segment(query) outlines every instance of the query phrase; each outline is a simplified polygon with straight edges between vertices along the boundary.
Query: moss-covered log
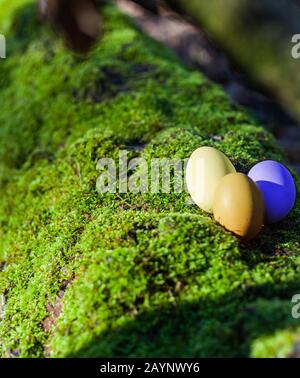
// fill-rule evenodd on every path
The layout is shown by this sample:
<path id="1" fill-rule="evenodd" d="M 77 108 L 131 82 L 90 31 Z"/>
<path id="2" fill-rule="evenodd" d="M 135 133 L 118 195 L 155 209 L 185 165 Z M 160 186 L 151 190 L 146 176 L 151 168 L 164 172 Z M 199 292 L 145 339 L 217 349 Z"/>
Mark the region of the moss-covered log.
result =
<path id="1" fill-rule="evenodd" d="M 36 21 L 34 3 L 25 0 L 15 1 L 1 0 L 0 25 L 8 38 L 8 59 L 1 61 L 0 82 L 0 147 L 1 167 L 0 218 L 0 350 L 2 356 L 38 357 L 52 356 L 250 356 L 289 355 L 298 336 L 299 322 L 291 318 L 291 298 L 299 289 L 300 267 L 300 201 L 287 219 L 278 224 L 265 228 L 258 238 L 245 245 L 215 222 L 211 217 L 188 203 L 186 193 L 157 193 L 98 194 L 96 190 L 97 160 L 103 157 L 117 157 L 120 149 L 128 149 L 130 156 L 139 156 L 148 159 L 161 157 L 186 159 L 195 148 L 204 145 L 214 146 L 228 155 L 239 170 L 246 172 L 257 160 L 272 159 L 286 162 L 273 137 L 242 110 L 232 106 L 223 91 L 200 74 L 183 67 L 173 54 L 137 30 L 129 19 L 121 15 L 112 7 L 104 9 L 105 35 L 91 55 L 85 58 L 72 55 L 50 31 Z"/>

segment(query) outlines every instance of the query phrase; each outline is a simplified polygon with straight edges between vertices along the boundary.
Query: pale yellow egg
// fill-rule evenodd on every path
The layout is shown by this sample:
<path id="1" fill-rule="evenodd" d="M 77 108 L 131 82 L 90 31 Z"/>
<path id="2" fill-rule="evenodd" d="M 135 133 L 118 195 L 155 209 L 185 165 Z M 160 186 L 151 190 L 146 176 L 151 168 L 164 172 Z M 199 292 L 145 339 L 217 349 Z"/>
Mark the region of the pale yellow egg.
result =
<path id="1" fill-rule="evenodd" d="M 220 151 L 211 147 L 200 147 L 194 151 L 188 161 L 186 171 L 186 182 L 187 188 L 192 199 L 201 209 L 207 212 L 212 212 L 215 192 L 220 180 L 226 175 L 230 173 L 235 173 L 236 171 L 233 165 L 227 157 Z"/>

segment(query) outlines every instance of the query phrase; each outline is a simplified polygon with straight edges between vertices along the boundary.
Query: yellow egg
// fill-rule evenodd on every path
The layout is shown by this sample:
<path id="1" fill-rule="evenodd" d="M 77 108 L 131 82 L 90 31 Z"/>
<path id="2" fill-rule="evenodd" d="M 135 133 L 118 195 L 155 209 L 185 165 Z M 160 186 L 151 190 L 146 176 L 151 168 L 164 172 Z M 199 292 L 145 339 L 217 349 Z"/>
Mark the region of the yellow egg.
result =
<path id="1" fill-rule="evenodd" d="M 220 181 L 215 194 L 213 209 L 214 219 L 228 230 L 232 232 L 246 241 L 255 237 L 260 231 L 263 225 L 264 213 L 264 206 L 263 195 L 255 183 L 247 176 L 241 173 L 235 173 L 224 176 Z"/>
<path id="2" fill-rule="evenodd" d="M 227 174 L 236 172 L 235 168 L 227 157 L 223 153 L 212 147 L 200 147 L 194 151 L 188 161 L 186 171 L 186 185 L 193 201 L 203 210 L 208 212 L 212 212 L 215 191 L 221 178 Z"/>

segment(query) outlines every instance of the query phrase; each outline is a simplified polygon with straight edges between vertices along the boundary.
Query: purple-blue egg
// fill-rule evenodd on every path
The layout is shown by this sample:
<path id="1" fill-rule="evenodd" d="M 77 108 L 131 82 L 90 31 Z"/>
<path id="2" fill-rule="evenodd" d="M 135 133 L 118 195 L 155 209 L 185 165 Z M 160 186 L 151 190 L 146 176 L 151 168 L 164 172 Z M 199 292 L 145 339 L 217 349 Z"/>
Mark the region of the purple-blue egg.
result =
<path id="1" fill-rule="evenodd" d="M 265 205 L 265 221 L 268 223 L 275 223 L 285 218 L 293 208 L 296 198 L 296 189 L 294 180 L 288 169 L 278 162 L 269 160 L 256 164 L 250 171 L 248 175 L 257 185 L 259 187 L 263 194 Z"/>

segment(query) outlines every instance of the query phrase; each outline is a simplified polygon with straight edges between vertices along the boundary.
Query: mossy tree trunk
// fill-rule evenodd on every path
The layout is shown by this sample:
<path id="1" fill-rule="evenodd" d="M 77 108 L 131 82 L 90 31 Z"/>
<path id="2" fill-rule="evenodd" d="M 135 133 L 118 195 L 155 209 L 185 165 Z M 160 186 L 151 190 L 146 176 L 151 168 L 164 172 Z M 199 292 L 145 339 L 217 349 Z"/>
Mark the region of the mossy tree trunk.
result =
<path id="1" fill-rule="evenodd" d="M 85 58 L 72 55 L 48 29 L 34 21 L 35 4 L 24 0 L 16 3 L 0 0 L 1 15 L 10 19 L 5 21 L 10 53 L 6 61 L 1 62 L 0 81 L 0 148 L 1 166 L 0 213 L 0 291 L 1 295 L 0 349 L 2 356 L 40 357 L 45 356 L 261 356 L 289 354 L 300 329 L 290 315 L 290 298 L 299 289 L 300 253 L 300 204 L 298 200 L 292 214 L 281 223 L 264 229 L 258 238 L 246 245 L 220 226 L 209 216 L 187 202 L 187 193 L 115 193 L 99 194 L 96 189 L 98 159 L 103 157 L 117 159 L 121 150 L 127 149 L 129 157 L 143 157 L 148 163 L 153 158 L 187 158 L 195 148 L 204 145 L 214 146 L 227 154 L 239 170 L 245 172 L 259 160 L 272 159 L 286 162 L 272 135 L 254 121 L 242 110 L 232 106 L 223 91 L 200 74 L 184 67 L 173 54 L 135 28 L 130 20 L 111 7 L 104 8 L 105 35 L 91 55 Z"/>

